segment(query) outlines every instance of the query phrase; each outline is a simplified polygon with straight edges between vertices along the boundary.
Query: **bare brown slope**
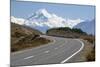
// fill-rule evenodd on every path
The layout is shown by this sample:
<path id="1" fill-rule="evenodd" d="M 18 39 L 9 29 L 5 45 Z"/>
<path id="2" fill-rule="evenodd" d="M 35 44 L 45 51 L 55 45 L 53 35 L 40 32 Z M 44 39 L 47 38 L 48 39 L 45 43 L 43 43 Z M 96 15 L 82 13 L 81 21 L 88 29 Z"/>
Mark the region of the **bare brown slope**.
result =
<path id="1" fill-rule="evenodd" d="M 17 51 L 28 48 L 40 46 L 45 44 L 51 41 L 47 39 L 46 38 L 40 37 L 41 34 L 43 34 L 39 31 L 28 27 L 19 25 L 14 23 L 11 23 L 11 52 Z"/>

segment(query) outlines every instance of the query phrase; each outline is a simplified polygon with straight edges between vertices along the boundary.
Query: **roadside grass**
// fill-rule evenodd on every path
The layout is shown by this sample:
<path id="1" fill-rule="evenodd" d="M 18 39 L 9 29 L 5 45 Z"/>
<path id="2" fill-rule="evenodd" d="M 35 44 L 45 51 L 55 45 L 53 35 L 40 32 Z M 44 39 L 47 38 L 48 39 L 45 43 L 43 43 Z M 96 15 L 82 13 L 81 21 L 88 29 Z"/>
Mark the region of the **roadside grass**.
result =
<path id="1" fill-rule="evenodd" d="M 83 42 L 84 42 L 85 46 L 83 50 L 82 57 L 84 57 L 85 61 L 89 62 L 89 61 L 95 61 L 95 45 L 94 45 L 94 41 L 92 41 L 93 39 L 90 40 L 90 37 L 89 40 L 87 40 L 89 38 L 83 39 Z M 92 41 L 92 42 L 91 42 Z"/>
<path id="2" fill-rule="evenodd" d="M 80 38 L 81 38 L 88 41 L 89 42 L 93 44 L 94 42 L 95 44 L 95 36 L 92 36 L 88 35 L 86 36 L 80 36 Z"/>
<path id="3" fill-rule="evenodd" d="M 95 61 L 95 49 L 92 49 L 91 51 L 86 54 L 86 60 L 89 61 Z"/>
<path id="4" fill-rule="evenodd" d="M 16 43 L 11 45 L 11 52 L 13 52 L 25 49 L 39 46 L 44 45 L 52 41 L 45 38 L 40 37 L 36 38 L 33 40 L 29 37 L 27 37 L 23 39 Z"/>
<path id="5" fill-rule="evenodd" d="M 90 43 L 86 43 L 86 47 L 88 44 L 92 47 L 88 48 L 87 47 L 87 52 L 85 54 L 86 61 L 95 61 L 95 36 L 87 35 L 89 36 L 82 36 L 80 37 L 88 42 Z"/>

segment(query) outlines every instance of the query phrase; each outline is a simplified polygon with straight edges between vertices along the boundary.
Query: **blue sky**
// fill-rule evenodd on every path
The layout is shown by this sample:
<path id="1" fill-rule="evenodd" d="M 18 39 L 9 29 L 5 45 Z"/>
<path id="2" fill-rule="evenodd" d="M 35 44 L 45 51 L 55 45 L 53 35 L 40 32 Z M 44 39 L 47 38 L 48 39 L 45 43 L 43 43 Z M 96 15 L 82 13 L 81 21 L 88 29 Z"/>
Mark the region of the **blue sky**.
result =
<path id="1" fill-rule="evenodd" d="M 84 6 L 80 5 L 73 5 L 69 4 L 71 5 L 65 4 L 58 4 L 44 3 L 30 2 L 25 2 L 15 1 L 11 1 L 11 16 L 14 16 L 20 18 L 28 18 L 26 17 L 38 10 L 43 8 L 47 9 L 47 11 L 51 13 L 55 13 L 55 14 L 64 18 L 75 19 L 79 18 L 85 20 L 90 20 L 95 18 L 95 6 L 83 5 Z"/>

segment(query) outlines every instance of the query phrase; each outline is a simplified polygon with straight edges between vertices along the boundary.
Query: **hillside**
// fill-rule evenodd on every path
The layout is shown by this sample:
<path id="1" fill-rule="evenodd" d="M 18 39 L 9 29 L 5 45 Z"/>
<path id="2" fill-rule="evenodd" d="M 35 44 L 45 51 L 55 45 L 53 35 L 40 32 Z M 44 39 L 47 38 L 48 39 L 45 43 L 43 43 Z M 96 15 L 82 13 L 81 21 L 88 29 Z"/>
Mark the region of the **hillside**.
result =
<path id="1" fill-rule="evenodd" d="M 46 34 L 48 35 L 61 37 L 70 38 L 78 38 L 83 39 L 88 41 L 94 45 L 95 41 L 95 36 L 91 35 L 89 35 L 81 30 L 81 29 L 74 28 L 72 29 L 68 27 L 61 27 L 57 28 L 54 28 L 47 30 Z"/>
<path id="2" fill-rule="evenodd" d="M 33 29 L 29 27 L 20 25 L 13 23 L 11 23 L 11 34 L 12 36 L 16 34 L 17 32 L 17 37 L 19 32 L 19 36 L 23 36 L 33 34 L 43 34 L 41 32 L 35 29 Z"/>
<path id="3" fill-rule="evenodd" d="M 58 36 L 70 38 L 77 38 L 81 36 L 82 35 L 86 35 L 86 33 L 79 29 L 73 28 L 75 29 L 72 29 L 68 27 L 60 27 L 58 28 L 54 28 L 47 30 L 46 34 L 47 32 L 47 36 L 48 35 Z"/>
<path id="4" fill-rule="evenodd" d="M 39 31 L 34 29 L 24 26 L 13 23 L 11 23 L 11 52 L 12 52 L 24 49 L 26 48 L 39 46 L 43 44 L 45 44 L 49 42 L 51 41 L 45 38 L 40 37 L 40 34 L 43 34 Z"/>

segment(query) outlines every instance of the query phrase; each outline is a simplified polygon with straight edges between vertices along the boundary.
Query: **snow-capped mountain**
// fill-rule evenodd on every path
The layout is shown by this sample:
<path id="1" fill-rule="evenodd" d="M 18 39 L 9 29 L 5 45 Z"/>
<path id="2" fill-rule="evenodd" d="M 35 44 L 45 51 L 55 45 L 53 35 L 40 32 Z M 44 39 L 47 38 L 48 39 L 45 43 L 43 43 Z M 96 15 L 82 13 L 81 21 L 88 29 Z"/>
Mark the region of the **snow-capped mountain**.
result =
<path id="1" fill-rule="evenodd" d="M 74 25 L 74 28 L 78 28 L 89 34 L 95 35 L 95 19 L 94 19 L 90 21 L 85 21 L 76 25 L 75 27 Z"/>
<path id="2" fill-rule="evenodd" d="M 67 19 L 60 17 L 53 13 L 49 13 L 46 9 L 40 9 L 34 13 L 26 19 L 18 18 L 14 19 L 16 18 L 12 16 L 11 18 L 11 22 L 12 21 L 18 24 L 25 25 L 30 27 L 35 28 L 42 31 L 45 31 L 50 28 L 61 27 L 68 27 L 72 28 L 76 25 L 83 21 L 84 20 L 78 19 L 73 19 L 75 20 L 69 19 Z"/>
<path id="3" fill-rule="evenodd" d="M 21 25 L 23 25 L 25 20 L 22 18 L 16 18 L 13 16 L 11 16 L 11 22 Z"/>

